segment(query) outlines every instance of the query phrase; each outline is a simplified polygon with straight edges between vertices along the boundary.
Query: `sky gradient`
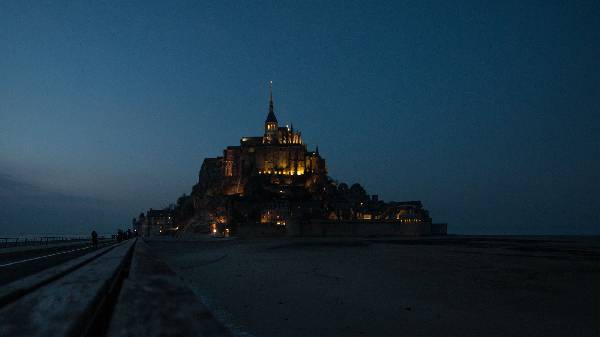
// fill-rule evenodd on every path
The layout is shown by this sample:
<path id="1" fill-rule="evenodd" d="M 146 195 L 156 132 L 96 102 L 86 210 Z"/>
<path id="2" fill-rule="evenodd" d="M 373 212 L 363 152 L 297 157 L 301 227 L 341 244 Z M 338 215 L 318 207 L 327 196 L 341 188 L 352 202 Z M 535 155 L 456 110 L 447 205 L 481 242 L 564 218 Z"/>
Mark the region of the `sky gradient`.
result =
<path id="1" fill-rule="evenodd" d="M 223 1 L 5 1 L 0 4 L 0 234 L 37 233 L 89 233 L 93 227 L 105 233 L 130 224 L 132 217 L 149 208 L 165 207 L 183 193 L 190 193 L 203 159 L 218 156 L 227 145 L 237 145 L 241 136 L 261 135 L 268 107 L 268 80 L 273 80 L 276 115 L 282 124 L 292 123 L 312 149 L 317 144 L 332 177 L 348 183 L 361 182 L 369 194 L 377 194 L 385 200 L 422 200 L 436 222 L 447 222 L 451 233 L 494 234 L 600 234 L 600 22 L 600 1 L 289 1 L 255 2 Z"/>

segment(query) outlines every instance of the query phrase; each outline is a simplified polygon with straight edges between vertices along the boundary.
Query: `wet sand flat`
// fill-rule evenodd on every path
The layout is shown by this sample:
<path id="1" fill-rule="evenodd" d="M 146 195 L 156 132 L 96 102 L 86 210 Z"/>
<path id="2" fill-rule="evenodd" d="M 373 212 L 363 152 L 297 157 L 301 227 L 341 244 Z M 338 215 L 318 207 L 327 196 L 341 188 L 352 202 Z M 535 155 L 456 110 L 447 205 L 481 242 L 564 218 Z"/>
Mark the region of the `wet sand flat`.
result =
<path id="1" fill-rule="evenodd" d="M 590 336 L 600 336 L 600 237 L 469 237 L 449 236 L 444 238 L 316 239 L 295 239 L 217 240 L 205 242 L 149 242 L 155 253 L 172 267 L 191 287 L 200 298 L 235 335 L 270 336 Z"/>

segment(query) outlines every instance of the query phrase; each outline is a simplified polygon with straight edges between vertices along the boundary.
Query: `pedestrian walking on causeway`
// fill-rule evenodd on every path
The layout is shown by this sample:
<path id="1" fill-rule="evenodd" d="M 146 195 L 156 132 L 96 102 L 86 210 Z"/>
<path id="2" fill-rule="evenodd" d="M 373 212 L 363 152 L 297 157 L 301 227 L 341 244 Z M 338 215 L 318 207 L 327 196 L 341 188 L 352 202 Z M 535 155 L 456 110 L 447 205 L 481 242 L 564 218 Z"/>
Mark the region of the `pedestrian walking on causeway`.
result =
<path id="1" fill-rule="evenodd" d="M 98 247 L 98 236 L 95 230 L 93 230 L 91 234 L 92 242 L 93 247 L 96 248 Z"/>

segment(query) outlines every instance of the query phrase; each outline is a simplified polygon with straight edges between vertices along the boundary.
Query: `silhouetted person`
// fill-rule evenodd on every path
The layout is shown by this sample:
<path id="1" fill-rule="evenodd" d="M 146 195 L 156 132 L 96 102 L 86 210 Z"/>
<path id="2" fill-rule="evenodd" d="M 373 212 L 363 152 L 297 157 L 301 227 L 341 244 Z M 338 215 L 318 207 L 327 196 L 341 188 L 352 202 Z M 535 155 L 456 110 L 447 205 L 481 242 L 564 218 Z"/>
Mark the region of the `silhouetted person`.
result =
<path id="1" fill-rule="evenodd" d="M 131 239 L 133 236 L 131 230 L 132 229 L 128 229 L 126 233 L 127 233 L 127 239 Z"/>
<path id="2" fill-rule="evenodd" d="M 94 229 L 91 234 L 92 242 L 93 247 L 96 248 L 98 247 L 98 236 L 96 231 Z"/>

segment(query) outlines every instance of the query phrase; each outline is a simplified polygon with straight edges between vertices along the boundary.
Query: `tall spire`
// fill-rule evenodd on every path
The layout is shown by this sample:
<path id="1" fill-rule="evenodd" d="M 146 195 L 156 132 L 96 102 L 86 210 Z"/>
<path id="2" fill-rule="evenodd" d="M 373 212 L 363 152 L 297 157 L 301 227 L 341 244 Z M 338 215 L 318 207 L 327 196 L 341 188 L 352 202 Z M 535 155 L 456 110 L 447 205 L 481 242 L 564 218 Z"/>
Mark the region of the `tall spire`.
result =
<path id="1" fill-rule="evenodd" d="M 277 120 L 274 113 L 274 107 L 272 91 L 272 81 L 269 81 L 269 90 L 270 94 L 269 107 L 269 112 L 266 121 L 266 123 L 271 122 L 277 123 Z"/>

